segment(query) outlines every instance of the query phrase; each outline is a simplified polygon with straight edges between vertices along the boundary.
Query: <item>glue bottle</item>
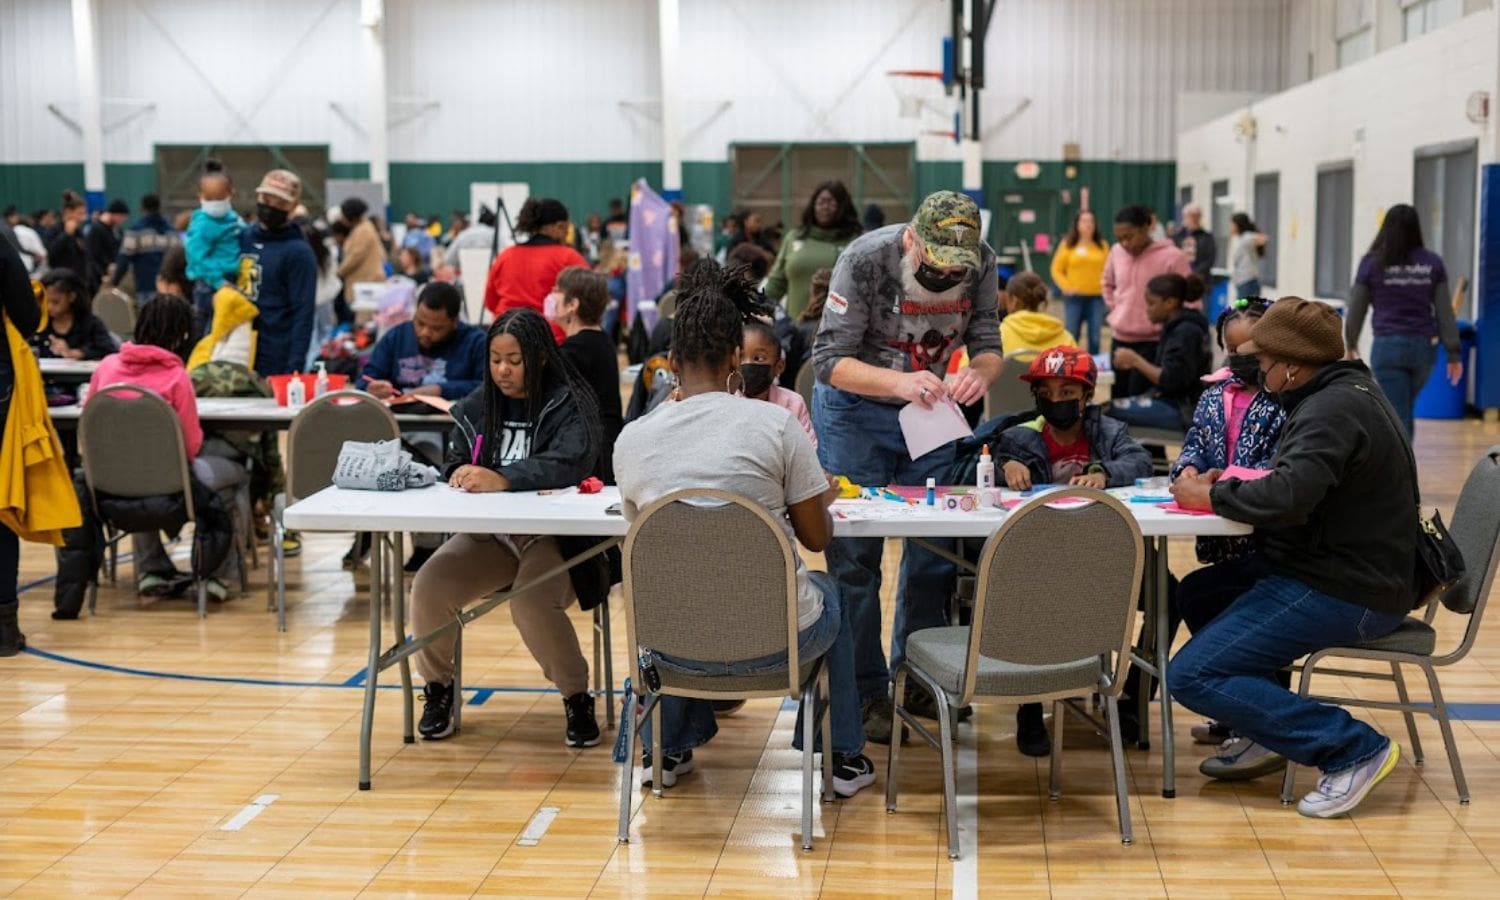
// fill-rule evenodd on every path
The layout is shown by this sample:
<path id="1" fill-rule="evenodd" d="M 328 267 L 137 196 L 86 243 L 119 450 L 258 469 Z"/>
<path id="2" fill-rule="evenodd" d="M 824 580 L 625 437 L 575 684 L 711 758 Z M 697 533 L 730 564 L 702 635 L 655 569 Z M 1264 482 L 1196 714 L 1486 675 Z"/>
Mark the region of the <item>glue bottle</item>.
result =
<path id="1" fill-rule="evenodd" d="M 304 406 L 306 402 L 306 390 L 305 385 L 300 375 L 294 373 L 288 382 L 286 391 L 287 399 L 287 406 L 294 409 Z"/>
<path id="2" fill-rule="evenodd" d="M 329 392 L 329 381 L 328 374 L 326 370 L 326 362 L 320 360 L 317 364 L 317 375 L 315 383 L 314 396 L 321 397 Z"/>
<path id="3" fill-rule="evenodd" d="M 980 490 L 993 489 L 995 485 L 995 469 L 988 444 L 984 444 L 982 448 L 980 460 L 977 466 L 976 488 Z"/>
<path id="4" fill-rule="evenodd" d="M 936 480 L 932 477 L 926 478 L 925 491 L 925 497 L 926 505 L 931 506 L 936 506 Z"/>

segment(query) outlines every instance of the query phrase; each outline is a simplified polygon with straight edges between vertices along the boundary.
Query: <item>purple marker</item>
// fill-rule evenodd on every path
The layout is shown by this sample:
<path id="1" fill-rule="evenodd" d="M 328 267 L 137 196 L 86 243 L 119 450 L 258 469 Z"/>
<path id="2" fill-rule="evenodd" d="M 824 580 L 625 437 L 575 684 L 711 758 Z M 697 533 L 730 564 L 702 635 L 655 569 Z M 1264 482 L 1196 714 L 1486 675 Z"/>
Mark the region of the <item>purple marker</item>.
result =
<path id="1" fill-rule="evenodd" d="M 477 466 L 479 463 L 483 439 L 483 433 L 476 433 L 476 435 L 471 457 L 471 464 Z"/>

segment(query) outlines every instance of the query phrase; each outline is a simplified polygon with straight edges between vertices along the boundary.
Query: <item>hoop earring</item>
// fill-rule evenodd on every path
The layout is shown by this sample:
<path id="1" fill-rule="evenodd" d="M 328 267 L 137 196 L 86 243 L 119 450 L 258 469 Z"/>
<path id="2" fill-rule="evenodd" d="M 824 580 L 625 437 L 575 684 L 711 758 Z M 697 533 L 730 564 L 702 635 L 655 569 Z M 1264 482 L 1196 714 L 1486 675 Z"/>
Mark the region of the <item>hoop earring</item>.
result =
<path id="1" fill-rule="evenodd" d="M 743 390 L 744 380 L 738 368 L 735 368 L 726 378 L 726 391 L 732 395 L 739 393 Z M 735 378 L 739 378 L 739 385 L 736 387 L 730 387 L 731 383 Z"/>
<path id="2" fill-rule="evenodd" d="M 673 388 L 669 396 L 672 401 L 681 401 L 682 395 L 681 386 L 679 385 Z"/>

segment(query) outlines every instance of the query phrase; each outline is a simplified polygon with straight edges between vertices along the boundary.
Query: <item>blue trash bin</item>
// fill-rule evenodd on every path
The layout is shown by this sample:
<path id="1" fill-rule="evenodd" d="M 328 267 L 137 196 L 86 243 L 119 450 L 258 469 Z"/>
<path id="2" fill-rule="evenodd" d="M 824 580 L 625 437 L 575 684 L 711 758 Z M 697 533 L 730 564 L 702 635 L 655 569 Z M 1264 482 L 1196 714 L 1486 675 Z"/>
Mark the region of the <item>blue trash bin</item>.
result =
<path id="1" fill-rule="evenodd" d="M 1465 365 L 1463 376 L 1457 385 L 1450 384 L 1446 374 L 1447 354 L 1439 347 L 1432 372 L 1414 404 L 1414 418 L 1450 420 L 1463 418 L 1466 410 L 1468 391 L 1471 374 L 1472 351 L 1476 343 L 1476 330 L 1470 322 L 1460 320 L 1458 324 L 1461 342 L 1461 358 Z"/>
<path id="2" fill-rule="evenodd" d="M 1214 278 L 1209 290 L 1205 312 L 1211 324 L 1217 321 L 1219 316 L 1226 308 L 1229 301 L 1230 287 L 1229 280 L 1222 278 Z"/>

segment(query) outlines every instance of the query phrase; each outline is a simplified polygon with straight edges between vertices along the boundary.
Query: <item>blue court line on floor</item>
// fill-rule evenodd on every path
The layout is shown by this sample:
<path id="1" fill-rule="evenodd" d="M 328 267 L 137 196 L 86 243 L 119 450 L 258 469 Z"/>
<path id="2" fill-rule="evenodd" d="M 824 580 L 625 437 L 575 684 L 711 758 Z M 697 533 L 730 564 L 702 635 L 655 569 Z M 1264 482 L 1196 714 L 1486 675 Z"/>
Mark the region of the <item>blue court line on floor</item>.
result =
<path id="1" fill-rule="evenodd" d="M 1476 721 L 1500 721 L 1500 703 L 1459 703 L 1449 702 L 1447 706 L 1450 718 L 1455 720 Z"/>
<path id="2" fill-rule="evenodd" d="M 321 682 L 201 675 L 157 671 L 123 666 L 83 659 L 27 646 L 25 652 L 50 661 L 117 674 L 172 680 L 259 686 L 346 689 L 364 689 L 362 669 L 359 674 L 360 682 L 356 684 L 348 682 Z M 537 694 L 558 693 L 554 687 L 481 686 L 472 687 L 466 686 L 463 691 L 473 693 L 465 705 L 481 705 L 495 694 Z M 379 684 L 380 690 L 400 690 L 399 684 Z"/>

